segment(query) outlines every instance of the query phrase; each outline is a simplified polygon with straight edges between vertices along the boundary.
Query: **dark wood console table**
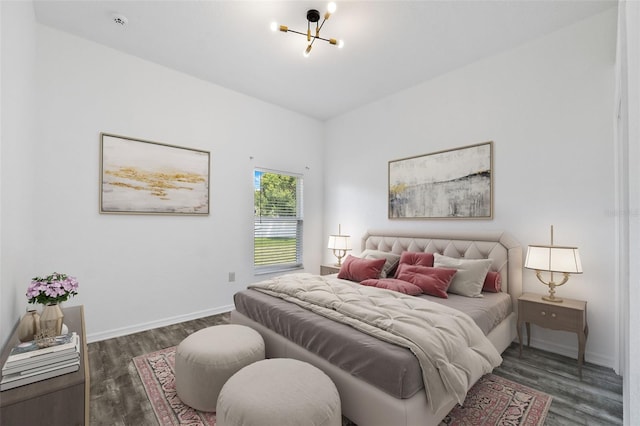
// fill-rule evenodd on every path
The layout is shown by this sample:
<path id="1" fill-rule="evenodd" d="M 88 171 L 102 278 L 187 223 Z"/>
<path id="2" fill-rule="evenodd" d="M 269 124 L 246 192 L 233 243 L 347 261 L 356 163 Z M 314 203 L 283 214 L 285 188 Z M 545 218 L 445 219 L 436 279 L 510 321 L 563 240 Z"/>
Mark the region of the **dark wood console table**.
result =
<path id="1" fill-rule="evenodd" d="M 0 424 L 4 426 L 40 425 L 47 426 L 66 426 L 89 425 L 89 371 L 83 306 L 77 306 L 63 309 L 64 321 L 70 331 L 74 331 L 80 336 L 80 367 L 78 371 L 0 392 Z M 15 329 L 0 357 L 0 366 L 4 365 L 11 348 L 20 343 Z"/>

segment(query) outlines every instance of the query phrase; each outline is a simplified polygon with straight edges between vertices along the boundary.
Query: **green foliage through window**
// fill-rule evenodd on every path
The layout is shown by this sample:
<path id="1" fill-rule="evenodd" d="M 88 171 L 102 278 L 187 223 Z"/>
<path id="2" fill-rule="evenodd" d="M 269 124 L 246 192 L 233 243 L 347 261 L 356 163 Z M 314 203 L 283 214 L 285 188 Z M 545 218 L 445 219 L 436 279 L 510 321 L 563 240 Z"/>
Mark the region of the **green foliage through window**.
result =
<path id="1" fill-rule="evenodd" d="M 298 179 L 293 176 L 271 173 L 261 173 L 259 178 L 260 184 L 256 190 L 254 199 L 256 216 L 261 217 L 272 217 L 297 216 L 297 206 L 296 202 L 297 196 L 296 185 Z"/>

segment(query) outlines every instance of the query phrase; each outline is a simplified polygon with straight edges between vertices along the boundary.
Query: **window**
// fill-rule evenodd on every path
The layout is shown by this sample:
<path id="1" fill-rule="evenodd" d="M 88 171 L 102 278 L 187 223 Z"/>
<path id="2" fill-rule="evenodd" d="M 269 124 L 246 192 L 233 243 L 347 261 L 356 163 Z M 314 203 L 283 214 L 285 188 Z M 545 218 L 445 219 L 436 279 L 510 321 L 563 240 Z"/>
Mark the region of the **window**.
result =
<path id="1" fill-rule="evenodd" d="M 303 180 L 301 176 L 286 173 L 257 169 L 254 172 L 254 265 L 256 273 L 266 273 L 302 267 L 302 233 L 303 229 L 302 188 Z"/>

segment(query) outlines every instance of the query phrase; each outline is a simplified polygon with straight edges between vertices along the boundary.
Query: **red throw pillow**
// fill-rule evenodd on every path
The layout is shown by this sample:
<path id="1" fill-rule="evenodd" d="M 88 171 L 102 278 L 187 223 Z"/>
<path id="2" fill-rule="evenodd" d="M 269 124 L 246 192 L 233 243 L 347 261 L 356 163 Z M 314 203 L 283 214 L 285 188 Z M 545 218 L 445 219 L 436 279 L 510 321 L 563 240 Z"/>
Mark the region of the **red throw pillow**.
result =
<path id="1" fill-rule="evenodd" d="M 368 279 L 380 278 L 379 277 L 386 260 L 385 258 L 377 259 L 364 259 L 348 255 L 341 268 L 338 274 L 338 278 L 359 282 Z"/>
<path id="2" fill-rule="evenodd" d="M 397 279 L 407 281 L 420 287 L 424 293 L 430 295 L 442 298 L 448 298 L 447 290 L 457 270 L 453 269 L 428 267 L 419 265 L 399 265 L 398 270 Z"/>
<path id="3" fill-rule="evenodd" d="M 431 253 L 417 252 L 413 252 L 403 251 L 399 261 L 399 265 L 405 264 L 406 265 L 419 265 L 429 267 L 433 267 L 434 263 L 434 255 Z M 398 275 L 398 271 L 396 271 L 396 279 Z"/>
<path id="4" fill-rule="evenodd" d="M 499 272 L 489 271 L 487 274 L 484 282 L 482 291 L 491 292 L 497 293 L 501 291 L 501 276 Z"/>
<path id="5" fill-rule="evenodd" d="M 410 295 L 414 296 L 422 293 L 423 292 L 421 288 L 409 282 L 390 278 L 386 278 L 384 279 L 371 279 L 363 280 L 360 284 L 367 286 L 372 286 L 385 289 L 391 290 Z"/>

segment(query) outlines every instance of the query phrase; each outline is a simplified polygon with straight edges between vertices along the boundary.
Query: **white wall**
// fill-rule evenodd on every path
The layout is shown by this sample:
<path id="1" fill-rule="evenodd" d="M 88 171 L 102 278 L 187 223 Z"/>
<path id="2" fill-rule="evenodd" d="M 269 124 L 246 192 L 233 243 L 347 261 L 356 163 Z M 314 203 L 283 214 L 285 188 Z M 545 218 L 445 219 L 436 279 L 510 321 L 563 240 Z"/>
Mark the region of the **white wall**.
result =
<path id="1" fill-rule="evenodd" d="M 26 305 L 26 289 L 33 270 L 33 255 L 34 241 L 33 212 L 36 207 L 34 192 L 36 181 L 33 163 L 36 135 L 34 123 L 35 117 L 35 80 L 36 42 L 33 6 L 31 2 L 13 2 L 1 1 L 0 5 L 1 17 L 1 89 L 0 176 L 0 345 L 4 345 L 20 316 L 24 314 Z"/>
<path id="2" fill-rule="evenodd" d="M 60 271 L 77 276 L 80 283 L 79 294 L 66 305 L 84 304 L 89 341 L 205 315 L 230 310 L 234 293 L 253 280 L 253 168 L 257 166 L 303 174 L 305 193 L 304 263 L 310 272 L 318 269 L 322 235 L 322 123 L 154 64 L 44 26 L 37 25 L 37 138 L 32 170 L 38 182 L 34 196 L 38 206 L 34 213 L 36 242 L 34 252 L 35 264 L 27 273 L 36 274 Z M 98 214 L 99 132 L 105 132 L 211 151 L 210 215 L 206 217 L 129 215 L 102 215 Z M 236 272 L 236 283 L 228 283 L 228 272 Z M 19 289 L 26 288 L 26 282 L 19 282 Z"/>
<path id="3" fill-rule="evenodd" d="M 572 276 L 568 284 L 558 289 L 558 296 L 588 300 L 589 337 L 587 343 L 587 361 L 617 368 L 617 315 L 616 284 L 612 281 L 615 249 L 613 125 L 613 109 L 616 13 L 614 9 L 510 51 L 485 59 L 331 120 L 326 127 L 325 192 L 325 234 L 334 231 L 341 222 L 343 232 L 353 236 L 354 253 L 359 252 L 360 238 L 367 228 L 477 230 L 482 229 L 505 230 L 513 234 L 523 245 L 549 242 L 549 225 L 554 225 L 556 244 L 577 245 L 580 249 L 585 273 L 580 276 Z M 388 161 L 482 142 L 494 140 L 494 219 L 489 221 L 387 220 Z M 577 356 L 577 337 L 573 334 L 533 328 L 533 345 L 573 356 Z M 547 290 L 537 281 L 533 272 L 524 270 L 524 291 L 543 293 Z M 332 261 L 330 253 L 325 252 L 324 261 Z"/>

